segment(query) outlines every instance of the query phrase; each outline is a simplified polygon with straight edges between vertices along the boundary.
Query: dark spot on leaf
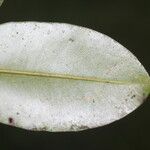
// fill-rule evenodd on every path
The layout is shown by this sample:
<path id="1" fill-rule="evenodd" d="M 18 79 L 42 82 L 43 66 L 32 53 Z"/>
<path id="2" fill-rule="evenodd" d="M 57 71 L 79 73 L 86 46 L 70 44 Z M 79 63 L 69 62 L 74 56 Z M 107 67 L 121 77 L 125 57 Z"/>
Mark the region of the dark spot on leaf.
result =
<path id="1" fill-rule="evenodd" d="M 16 32 L 16 34 L 19 34 L 19 32 Z"/>
<path id="2" fill-rule="evenodd" d="M 74 39 L 70 38 L 69 39 L 70 42 L 74 42 Z"/>
<path id="3" fill-rule="evenodd" d="M 95 103 L 95 100 L 93 98 L 93 103 Z"/>
<path id="4" fill-rule="evenodd" d="M 11 124 L 15 123 L 14 122 L 13 118 L 9 117 L 8 120 L 9 123 Z"/>
<path id="5" fill-rule="evenodd" d="M 110 81 L 106 81 L 105 83 L 110 83 Z"/>
<path id="6" fill-rule="evenodd" d="M 19 112 L 17 112 L 17 115 L 19 115 Z"/>
<path id="7" fill-rule="evenodd" d="M 136 95 L 132 95 L 131 98 L 132 99 L 136 97 Z"/>

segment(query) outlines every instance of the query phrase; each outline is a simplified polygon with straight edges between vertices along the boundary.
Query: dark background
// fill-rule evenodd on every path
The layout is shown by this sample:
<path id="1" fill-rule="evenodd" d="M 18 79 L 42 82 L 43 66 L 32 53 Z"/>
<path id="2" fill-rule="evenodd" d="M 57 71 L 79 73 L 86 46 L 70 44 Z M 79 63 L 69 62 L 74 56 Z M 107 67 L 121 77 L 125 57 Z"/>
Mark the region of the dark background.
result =
<path id="1" fill-rule="evenodd" d="M 62 22 L 69 23 L 86 27 L 93 29 L 106 34 L 116 40 L 130 50 L 140 61 L 145 67 L 150 74 L 149 60 L 150 56 L 149 54 L 150 48 L 150 5 L 149 1 L 137 1 L 129 0 L 131 1 L 98 0 L 99 1 L 89 0 L 6 0 L 0 9 L 0 23 L 3 23 L 11 21 L 34 21 L 57 22 Z M 55 150 L 59 149 L 66 150 L 118 150 L 150 150 L 150 96 L 145 103 L 135 111 L 126 117 L 118 121 L 103 127 L 75 133 L 61 133 L 39 132 L 32 132 L 0 124 L 0 150 Z"/>

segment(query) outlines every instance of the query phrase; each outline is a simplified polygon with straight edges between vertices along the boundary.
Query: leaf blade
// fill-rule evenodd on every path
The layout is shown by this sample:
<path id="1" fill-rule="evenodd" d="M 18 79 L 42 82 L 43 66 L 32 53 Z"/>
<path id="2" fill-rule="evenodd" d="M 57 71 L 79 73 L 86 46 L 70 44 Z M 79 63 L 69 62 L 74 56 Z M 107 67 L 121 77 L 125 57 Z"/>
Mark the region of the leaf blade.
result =
<path id="1" fill-rule="evenodd" d="M 110 123 L 123 117 L 141 105 L 150 91 L 146 91 L 145 89 L 149 89 L 149 76 L 142 65 L 140 63 L 128 50 L 110 38 L 102 34 L 86 28 L 66 24 L 52 23 L 45 23 L 28 22 L 24 23 L 9 23 L 0 26 L 0 37 L 4 37 L 0 39 L 0 68 L 5 68 L 0 70 L 0 113 L 1 115 L 0 122 L 31 130 L 62 131 L 77 131 L 104 125 Z M 92 82 L 82 82 L 82 80 L 88 81 Z M 39 78 L 42 74 L 43 78 Z"/>

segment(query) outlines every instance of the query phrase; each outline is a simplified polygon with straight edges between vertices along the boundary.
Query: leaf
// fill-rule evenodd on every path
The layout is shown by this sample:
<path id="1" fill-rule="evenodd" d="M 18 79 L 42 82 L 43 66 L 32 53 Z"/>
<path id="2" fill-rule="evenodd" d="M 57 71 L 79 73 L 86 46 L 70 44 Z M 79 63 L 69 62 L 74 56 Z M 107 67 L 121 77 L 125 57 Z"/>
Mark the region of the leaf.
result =
<path id="1" fill-rule="evenodd" d="M 26 129 L 39 131 L 43 130 L 48 131 L 78 131 L 86 129 L 93 128 L 105 125 L 117 120 L 127 115 L 141 105 L 150 92 L 150 78 L 148 74 L 135 56 L 124 47 L 112 39 L 105 35 L 89 29 L 72 25 L 60 23 L 49 23 L 27 22 L 20 23 L 8 23 L 0 25 L 0 122 L 6 124 Z"/>
<path id="2" fill-rule="evenodd" d="M 0 6 L 1 6 L 4 0 L 0 0 Z"/>

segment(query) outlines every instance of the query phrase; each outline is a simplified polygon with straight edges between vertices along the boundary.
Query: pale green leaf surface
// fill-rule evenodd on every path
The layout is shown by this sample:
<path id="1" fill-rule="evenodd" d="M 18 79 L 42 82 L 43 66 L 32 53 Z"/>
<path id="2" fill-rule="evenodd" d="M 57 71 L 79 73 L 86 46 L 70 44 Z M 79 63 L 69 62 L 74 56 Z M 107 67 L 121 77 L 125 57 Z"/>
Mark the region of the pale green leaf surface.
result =
<path id="1" fill-rule="evenodd" d="M 127 115 L 141 105 L 150 92 L 150 79 L 148 74 L 134 55 L 132 54 L 124 47 L 112 39 L 105 35 L 89 29 L 73 25 L 58 23 L 49 23 L 26 22 L 22 23 L 8 23 L 0 25 L 0 122 L 22 128 L 32 130 L 61 131 L 77 131 L 105 125 L 117 120 Z"/>
<path id="2" fill-rule="evenodd" d="M 4 0 L 0 0 L 0 6 L 1 6 Z"/>

